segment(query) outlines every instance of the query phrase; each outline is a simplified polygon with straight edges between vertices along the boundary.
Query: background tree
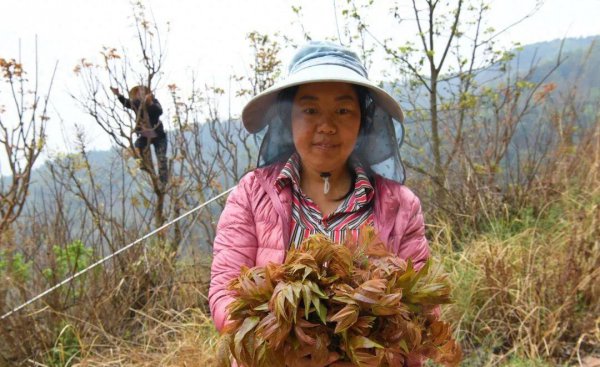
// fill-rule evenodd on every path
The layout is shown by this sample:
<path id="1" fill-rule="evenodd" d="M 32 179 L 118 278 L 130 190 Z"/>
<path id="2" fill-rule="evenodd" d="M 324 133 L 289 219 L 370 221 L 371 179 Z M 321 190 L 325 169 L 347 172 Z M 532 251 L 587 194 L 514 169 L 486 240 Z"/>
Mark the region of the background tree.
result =
<path id="1" fill-rule="evenodd" d="M 280 74 L 281 63 L 279 59 L 280 45 L 278 35 L 269 36 L 256 32 L 251 32 L 247 35 L 252 62 L 243 76 L 231 75 L 227 91 L 221 87 L 206 84 L 199 88 L 195 77 L 191 77 L 191 93 L 184 97 L 182 90 L 175 84 L 169 85 L 174 111 L 172 119 L 174 127 L 173 136 L 177 150 L 177 162 L 174 166 L 174 178 L 177 182 L 176 193 L 172 191 L 172 196 L 179 204 L 176 213 L 185 208 L 190 208 L 196 203 L 205 201 L 234 186 L 245 173 L 254 167 L 257 157 L 259 139 L 248 134 L 238 118 L 232 116 L 230 106 L 226 117 L 222 117 L 219 102 L 225 94 L 229 95 L 228 104 L 234 98 L 248 98 L 271 86 Z M 218 216 L 226 201 L 222 199 L 213 210 L 202 211 L 195 220 L 201 226 L 200 237 L 206 248 L 211 248 Z"/>
<path id="2" fill-rule="evenodd" d="M 6 106 L 0 105 L 0 143 L 2 150 L 0 157 L 0 243 L 10 242 L 8 231 L 11 224 L 18 218 L 22 211 L 29 193 L 32 169 L 45 145 L 45 131 L 48 119 L 47 109 L 54 73 L 51 78 L 48 89 L 45 95 L 41 95 L 38 84 L 38 77 L 37 52 L 36 50 L 35 71 L 33 80 L 29 81 L 20 60 L 0 58 L 0 70 L 3 80 L 8 86 L 8 98 L 3 100 L 12 100 L 14 106 L 9 110 L 14 111 L 14 116 L 7 116 Z"/>
<path id="3" fill-rule="evenodd" d="M 521 125 L 540 127 L 529 122 L 534 105 L 534 99 L 547 78 L 560 64 L 560 56 L 553 68 L 545 69 L 543 75 L 537 74 L 535 61 L 519 67 L 517 54 L 497 46 L 498 36 L 529 17 L 539 8 L 541 2 L 529 13 L 498 31 L 488 25 L 490 5 L 484 1 L 459 0 L 447 2 L 428 0 L 412 0 L 410 6 L 397 2 L 391 7 L 390 16 L 398 28 L 397 34 L 406 34 L 406 27 L 413 26 L 415 41 L 403 41 L 397 37 L 385 37 L 374 34 L 366 20 L 374 2 L 349 0 L 341 9 L 344 22 L 344 41 L 357 44 L 366 58 L 383 53 L 390 64 L 385 75 L 390 81 L 383 86 L 394 90 L 404 107 L 406 114 L 405 164 L 420 179 L 427 179 L 433 184 L 430 192 L 420 192 L 427 205 L 438 209 L 440 213 L 453 216 L 471 212 L 481 205 L 481 192 L 487 192 L 488 200 L 496 200 L 495 192 L 505 184 L 497 181 L 497 175 L 507 163 L 508 147 L 516 142 L 513 138 Z"/>
<path id="4" fill-rule="evenodd" d="M 157 23 L 150 20 L 143 3 L 138 2 L 133 5 L 134 20 L 138 53 L 133 55 L 123 50 L 123 57 L 116 48 L 104 47 L 101 53 L 102 57 L 101 63 L 97 64 L 84 59 L 75 67 L 75 71 L 80 77 L 83 87 L 82 92 L 72 96 L 94 120 L 109 136 L 113 144 L 121 150 L 122 154 L 135 160 L 152 188 L 153 195 L 152 204 L 155 224 L 158 228 L 166 222 L 165 203 L 167 195 L 167 190 L 161 182 L 151 160 L 143 159 L 134 145 L 136 121 L 135 114 L 128 110 L 124 114 L 122 106 L 118 103 L 110 91 L 110 87 L 114 86 L 125 93 L 135 85 L 143 85 L 149 90 L 154 92 L 159 85 L 165 57 L 164 51 L 165 44 L 161 37 L 161 30 Z"/>

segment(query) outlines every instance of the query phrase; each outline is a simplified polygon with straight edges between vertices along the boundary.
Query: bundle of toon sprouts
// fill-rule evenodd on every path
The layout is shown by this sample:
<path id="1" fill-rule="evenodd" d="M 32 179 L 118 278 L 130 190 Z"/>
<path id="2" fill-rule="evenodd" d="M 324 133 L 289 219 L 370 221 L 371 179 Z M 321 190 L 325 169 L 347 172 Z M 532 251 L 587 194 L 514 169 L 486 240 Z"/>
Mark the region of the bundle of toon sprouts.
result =
<path id="1" fill-rule="evenodd" d="M 461 358 L 460 348 L 452 338 L 449 325 L 437 319 L 435 307 L 449 302 L 449 287 L 444 276 L 430 275 L 430 261 L 417 272 L 410 261 L 405 261 L 387 251 L 384 244 L 378 241 L 373 230 L 367 230 L 355 244 L 337 245 L 322 235 L 310 236 L 298 250 L 290 250 L 284 264 L 270 264 L 263 267 L 243 268 L 239 277 L 228 285 L 236 300 L 229 305 L 230 321 L 225 329 L 231 353 L 237 362 L 246 367 L 277 366 L 326 366 L 333 361 L 360 366 L 402 366 L 408 358 L 428 358 L 447 366 L 457 366 Z"/>

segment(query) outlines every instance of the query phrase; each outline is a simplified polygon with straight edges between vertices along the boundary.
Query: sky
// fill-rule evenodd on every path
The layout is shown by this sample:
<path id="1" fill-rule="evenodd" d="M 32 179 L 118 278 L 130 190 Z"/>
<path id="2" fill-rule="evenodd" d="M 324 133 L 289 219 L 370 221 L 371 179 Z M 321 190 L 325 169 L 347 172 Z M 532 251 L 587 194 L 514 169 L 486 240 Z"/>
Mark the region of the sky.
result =
<path id="1" fill-rule="evenodd" d="M 45 90 L 56 61 L 58 66 L 51 97 L 50 116 L 48 127 L 48 155 L 67 150 L 74 135 L 74 126 L 78 125 L 87 132 L 89 146 L 98 149 L 107 149 L 111 143 L 90 118 L 80 110 L 70 96 L 80 90 L 81 84 L 73 72 L 74 67 L 82 57 L 96 61 L 103 46 L 130 49 L 136 46 L 131 3 L 126 0 L 0 0 L 0 57 L 7 58 L 21 58 L 27 70 L 33 71 L 35 41 L 37 36 L 40 90 Z M 255 30 L 264 33 L 278 32 L 299 39 L 302 28 L 291 6 L 302 6 L 303 26 L 314 38 L 333 37 L 339 32 L 334 18 L 346 0 L 300 0 L 149 0 L 144 3 L 152 13 L 158 25 L 165 29 L 168 21 L 169 32 L 165 32 L 167 47 L 162 89 L 155 94 L 160 99 L 168 99 L 167 84 L 186 85 L 193 71 L 198 81 L 223 85 L 232 73 L 243 74 L 247 72 L 250 54 L 246 34 Z M 501 35 L 498 40 L 506 46 L 514 42 L 526 44 L 566 37 L 577 37 L 600 34 L 597 17 L 600 12 L 600 0 L 546 0 L 535 14 Z M 490 24 L 497 29 L 504 28 L 532 11 L 536 5 L 536 0 L 491 0 Z M 372 31 L 379 36 L 408 40 L 414 33 L 408 21 L 405 30 L 397 29 L 393 35 L 388 34 L 389 25 L 379 19 L 389 19 L 386 14 L 393 1 L 376 0 L 376 7 L 367 20 L 373 24 Z M 2 121 L 9 119 L 11 105 L 5 84 L 0 89 L 0 103 L 7 111 Z M 410 0 L 398 0 L 401 10 L 411 11 Z M 239 115 L 243 101 L 232 107 L 234 115 Z"/>

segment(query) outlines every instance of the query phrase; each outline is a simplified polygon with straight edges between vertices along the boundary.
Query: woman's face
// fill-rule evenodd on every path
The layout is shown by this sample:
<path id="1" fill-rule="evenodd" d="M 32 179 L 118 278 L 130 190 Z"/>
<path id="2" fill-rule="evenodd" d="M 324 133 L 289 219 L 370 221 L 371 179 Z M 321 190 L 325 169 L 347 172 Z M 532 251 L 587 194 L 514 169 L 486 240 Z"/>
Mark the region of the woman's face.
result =
<path id="1" fill-rule="evenodd" d="M 321 82 L 301 85 L 296 92 L 293 102 L 291 114 L 291 122 L 293 139 L 296 150 L 301 158 L 303 168 L 312 170 L 320 173 L 325 172 L 333 173 L 345 168 L 348 159 L 354 148 L 358 136 L 361 118 L 359 100 L 355 89 L 351 84 L 336 82 Z"/>

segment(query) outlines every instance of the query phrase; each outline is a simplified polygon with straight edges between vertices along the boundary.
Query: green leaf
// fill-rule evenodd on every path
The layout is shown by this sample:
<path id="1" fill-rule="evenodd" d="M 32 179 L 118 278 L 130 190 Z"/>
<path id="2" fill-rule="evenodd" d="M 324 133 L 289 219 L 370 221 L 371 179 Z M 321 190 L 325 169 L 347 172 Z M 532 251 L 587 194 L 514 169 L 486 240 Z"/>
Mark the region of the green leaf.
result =
<path id="1" fill-rule="evenodd" d="M 404 292 L 410 291 L 414 286 L 419 278 L 419 273 L 416 272 L 414 268 L 411 260 L 409 259 L 406 270 L 404 273 L 397 278 L 395 286 L 402 288 Z M 424 266 L 424 270 L 427 271 L 427 266 L 428 265 Z"/>
<path id="2" fill-rule="evenodd" d="M 287 284 L 284 289 L 283 291 L 285 296 L 285 299 L 292 305 L 296 304 L 295 303 L 294 300 L 294 296 L 293 285 L 291 284 Z"/>
<path id="3" fill-rule="evenodd" d="M 303 284 L 300 282 L 295 282 L 291 285 L 293 292 L 294 296 L 294 300 L 293 303 L 297 305 L 299 298 L 300 298 L 303 287 Z"/>
<path id="4" fill-rule="evenodd" d="M 320 296 L 322 298 L 326 299 L 327 297 L 319 287 L 317 284 L 311 281 L 307 283 L 312 291 L 313 292 Z"/>
<path id="5" fill-rule="evenodd" d="M 331 322 L 336 322 L 337 324 L 334 331 L 335 334 L 339 334 L 341 332 L 346 330 L 356 323 L 358 319 L 359 313 L 359 308 L 354 305 L 347 305 L 339 311 L 328 320 Z"/>
<path id="6" fill-rule="evenodd" d="M 285 311 L 285 296 L 284 296 L 282 291 L 281 291 L 276 294 L 275 310 L 274 308 L 274 311 L 278 318 L 282 318 L 288 321 L 287 314 Z"/>
<path id="7" fill-rule="evenodd" d="M 305 280 L 313 271 L 314 270 L 308 267 L 305 267 L 304 272 L 302 279 L 304 282 Z"/>
<path id="8" fill-rule="evenodd" d="M 406 298 L 406 302 L 423 304 L 425 305 L 429 305 L 446 304 L 451 303 L 450 296 L 450 291 L 449 287 L 445 284 L 441 283 L 431 284 L 425 285 L 421 288 L 411 294 Z"/>
<path id="9" fill-rule="evenodd" d="M 408 347 L 405 340 L 403 338 L 401 341 L 400 339 L 399 345 L 402 350 L 406 353 L 409 353 Z"/>
<path id="10" fill-rule="evenodd" d="M 380 348 L 384 348 L 383 346 L 368 338 L 363 336 L 358 335 L 356 336 L 352 336 L 350 339 L 349 343 L 350 345 L 354 350 L 359 349 Z"/>
<path id="11" fill-rule="evenodd" d="M 243 340 L 248 333 L 259 323 L 260 319 L 258 316 L 253 316 L 245 319 L 242 325 L 236 334 L 234 338 L 235 348 L 234 350 L 236 357 L 242 356 L 242 352 Z"/>
<path id="12" fill-rule="evenodd" d="M 253 308 L 253 310 L 258 311 L 262 311 L 266 312 L 269 311 L 268 304 L 269 303 L 264 303 L 260 305 Z"/>
<path id="13" fill-rule="evenodd" d="M 311 299 L 311 301 L 315 308 L 315 310 L 318 314 L 318 310 L 320 306 L 320 298 L 318 296 L 314 295 L 313 295 Z"/>
<path id="14" fill-rule="evenodd" d="M 305 319 L 307 319 L 308 321 L 310 311 L 311 301 L 312 296 L 310 288 L 308 285 L 304 284 L 302 288 L 303 301 L 305 310 Z"/>
<path id="15" fill-rule="evenodd" d="M 322 303 L 321 303 L 317 306 L 316 304 L 316 311 L 319 317 L 323 324 L 326 324 L 327 310 L 326 306 Z"/>

